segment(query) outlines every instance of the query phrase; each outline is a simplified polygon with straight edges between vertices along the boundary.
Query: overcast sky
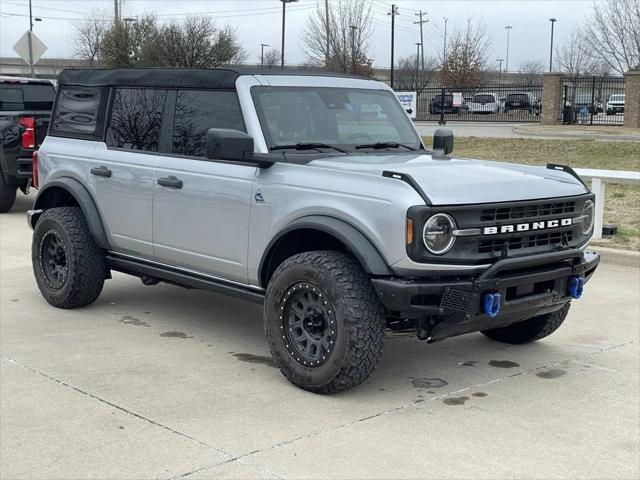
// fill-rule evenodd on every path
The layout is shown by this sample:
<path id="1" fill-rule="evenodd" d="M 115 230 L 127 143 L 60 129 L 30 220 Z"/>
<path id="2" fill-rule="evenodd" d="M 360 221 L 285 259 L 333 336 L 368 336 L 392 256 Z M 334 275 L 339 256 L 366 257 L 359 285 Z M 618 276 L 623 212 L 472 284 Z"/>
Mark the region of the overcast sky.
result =
<path id="1" fill-rule="evenodd" d="M 506 56 L 506 25 L 512 25 L 509 58 L 510 70 L 516 70 L 521 61 L 534 59 L 548 62 L 550 34 L 550 17 L 557 17 L 555 42 L 562 42 L 575 24 L 581 22 L 592 6 L 594 0 L 400 0 L 394 1 L 370 0 L 374 13 L 374 32 L 369 53 L 376 66 L 388 67 L 390 63 L 390 17 L 386 14 L 393 2 L 398 5 L 400 16 L 396 17 L 396 56 L 413 54 L 419 39 L 419 29 L 414 14 L 422 8 L 429 22 L 425 27 L 425 54 L 438 54 L 442 49 L 444 25 L 443 17 L 449 17 L 448 30 L 463 26 L 469 16 L 485 23 L 493 44 L 492 59 Z M 124 16 L 134 16 L 151 12 L 161 19 L 183 18 L 187 14 L 210 13 L 220 25 L 227 24 L 235 28 L 252 62 L 259 62 L 260 42 L 280 47 L 281 17 L 281 3 L 277 0 L 124 0 Z M 33 0 L 33 15 L 43 19 L 35 24 L 34 32 L 49 47 L 45 57 L 68 57 L 72 55 L 71 38 L 75 23 L 99 10 L 104 15 L 113 15 L 113 0 Z M 28 0 L 0 0 L 0 56 L 14 56 L 13 45 L 28 27 Z M 306 18 L 319 2 L 318 0 L 300 0 L 287 6 L 287 38 L 286 55 L 288 63 L 303 63 L 306 57 L 301 39 Z"/>

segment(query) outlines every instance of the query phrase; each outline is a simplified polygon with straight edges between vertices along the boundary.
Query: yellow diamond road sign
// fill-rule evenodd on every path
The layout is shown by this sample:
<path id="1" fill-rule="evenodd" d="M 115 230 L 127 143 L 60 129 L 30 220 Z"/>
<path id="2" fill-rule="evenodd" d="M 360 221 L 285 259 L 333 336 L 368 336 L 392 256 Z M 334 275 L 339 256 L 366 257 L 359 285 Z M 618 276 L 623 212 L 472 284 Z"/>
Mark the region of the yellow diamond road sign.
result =
<path id="1" fill-rule="evenodd" d="M 45 52 L 46 52 L 47 48 L 45 44 L 32 32 L 27 31 L 23 35 L 13 47 L 14 51 L 29 65 L 29 35 L 31 35 L 33 62 L 35 65 Z"/>

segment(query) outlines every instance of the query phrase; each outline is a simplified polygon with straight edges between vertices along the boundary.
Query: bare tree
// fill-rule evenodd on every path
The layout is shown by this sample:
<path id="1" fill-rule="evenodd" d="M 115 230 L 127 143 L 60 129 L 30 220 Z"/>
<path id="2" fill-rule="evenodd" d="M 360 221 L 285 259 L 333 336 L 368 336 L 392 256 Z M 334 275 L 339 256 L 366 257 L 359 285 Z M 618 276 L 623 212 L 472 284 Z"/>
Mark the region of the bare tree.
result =
<path id="1" fill-rule="evenodd" d="M 571 33 L 564 43 L 557 48 L 555 53 L 557 65 L 559 66 L 561 71 L 573 77 L 584 75 L 591 75 L 597 72 L 597 64 L 587 50 L 582 40 L 579 28 L 575 26 Z"/>
<path id="2" fill-rule="evenodd" d="M 72 38 L 74 57 L 87 61 L 89 67 L 92 68 L 100 65 L 100 56 L 101 46 L 104 39 L 105 35 L 109 28 L 109 24 L 96 13 L 93 17 L 75 24 L 75 31 Z"/>
<path id="3" fill-rule="evenodd" d="M 594 2 L 591 13 L 586 18 L 579 35 L 585 50 L 595 60 L 608 65 L 610 70 L 622 74 L 629 70 L 640 69 L 640 0 L 609 0 L 604 2 Z"/>
<path id="4" fill-rule="evenodd" d="M 271 48 L 265 52 L 263 60 L 263 66 L 269 68 L 274 68 L 280 65 L 281 57 L 281 53 L 279 49 L 275 48 Z"/>
<path id="5" fill-rule="evenodd" d="M 521 63 L 518 71 L 522 78 L 523 82 L 529 85 L 532 85 L 536 83 L 541 83 L 542 79 L 542 75 L 546 68 L 544 62 L 537 60 L 529 60 Z"/>
<path id="6" fill-rule="evenodd" d="M 365 0 L 338 0 L 329 4 L 329 18 L 327 19 L 325 8 L 319 5 L 310 16 L 302 33 L 302 39 L 307 48 L 309 63 L 317 65 L 323 64 L 330 70 L 345 73 L 354 73 L 368 75 L 372 74 L 371 61 L 368 55 L 369 44 L 373 31 L 373 12 L 371 3 Z M 327 53 L 327 34 L 328 36 L 329 51 Z"/>
<path id="7" fill-rule="evenodd" d="M 395 87 L 399 90 L 410 91 L 416 91 L 418 95 L 435 80 L 435 71 L 439 63 L 437 58 L 433 57 L 426 57 L 424 70 L 421 65 L 420 56 L 415 54 L 411 56 L 401 57 L 398 61 L 394 78 Z"/>
<path id="8" fill-rule="evenodd" d="M 443 60 L 440 74 L 442 83 L 450 85 L 459 85 L 480 84 L 485 81 L 488 68 L 488 59 L 491 52 L 491 45 L 485 25 L 479 22 L 474 24 L 471 18 L 469 18 L 465 29 L 456 29 L 453 33 L 447 47 L 446 54 Z"/>

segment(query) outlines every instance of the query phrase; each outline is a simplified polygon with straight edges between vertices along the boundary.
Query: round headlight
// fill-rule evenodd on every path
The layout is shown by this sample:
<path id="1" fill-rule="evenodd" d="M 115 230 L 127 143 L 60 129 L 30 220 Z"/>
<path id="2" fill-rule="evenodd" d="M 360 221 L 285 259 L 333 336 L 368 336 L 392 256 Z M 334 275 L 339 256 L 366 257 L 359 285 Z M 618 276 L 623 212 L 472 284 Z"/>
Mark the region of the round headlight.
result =
<path id="1" fill-rule="evenodd" d="M 423 241 L 428 251 L 433 254 L 438 255 L 444 254 L 451 249 L 455 241 L 453 233 L 456 228 L 455 222 L 453 218 L 447 214 L 439 213 L 429 218 L 425 224 L 423 231 Z"/>
<path id="2" fill-rule="evenodd" d="M 587 200 L 584 205 L 582 215 L 583 219 L 582 224 L 582 231 L 585 235 L 590 233 L 593 229 L 594 221 L 595 209 L 593 201 Z"/>

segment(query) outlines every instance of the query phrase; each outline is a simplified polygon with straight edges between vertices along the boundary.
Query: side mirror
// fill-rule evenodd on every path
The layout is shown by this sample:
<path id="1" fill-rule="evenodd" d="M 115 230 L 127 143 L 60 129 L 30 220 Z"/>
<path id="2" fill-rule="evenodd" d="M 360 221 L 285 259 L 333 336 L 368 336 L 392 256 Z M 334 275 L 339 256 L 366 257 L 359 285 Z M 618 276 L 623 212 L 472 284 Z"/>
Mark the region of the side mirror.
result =
<path id="1" fill-rule="evenodd" d="M 212 128 L 207 131 L 205 145 L 206 155 L 208 159 L 217 160 L 253 161 L 254 141 L 251 136 L 238 130 Z"/>
<path id="2" fill-rule="evenodd" d="M 454 135 L 451 129 L 447 128 L 439 128 L 435 130 L 433 138 L 433 151 L 440 151 L 444 152 L 444 155 L 447 155 L 453 151 L 454 147 Z"/>

